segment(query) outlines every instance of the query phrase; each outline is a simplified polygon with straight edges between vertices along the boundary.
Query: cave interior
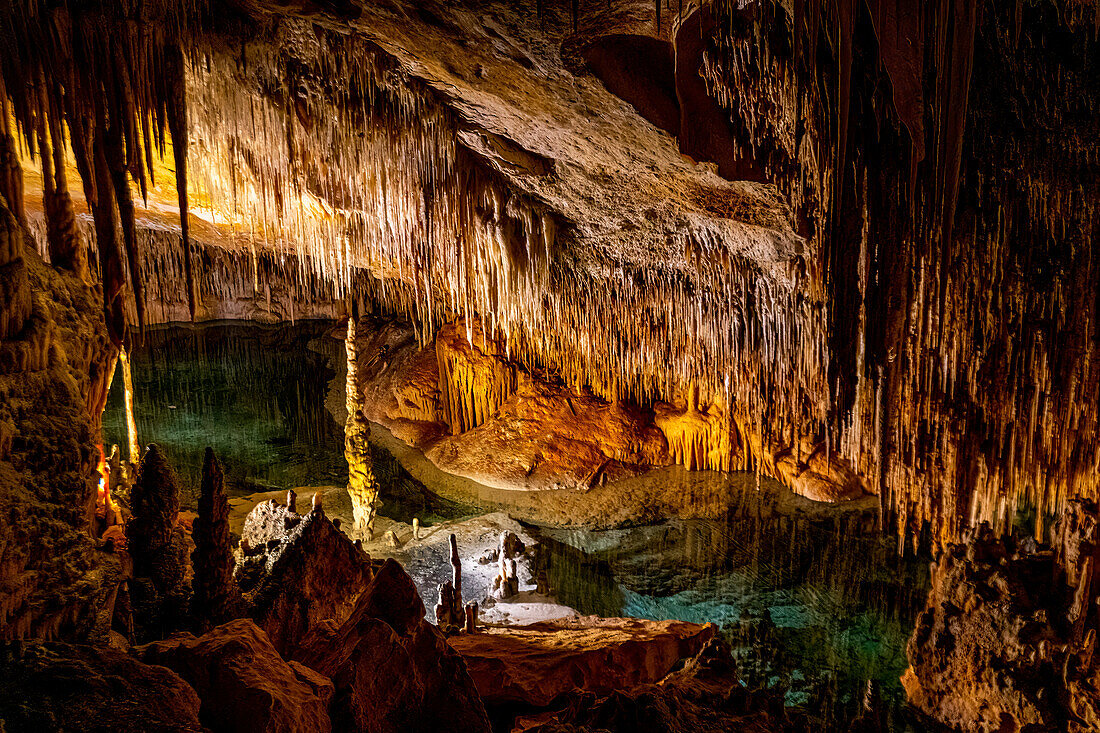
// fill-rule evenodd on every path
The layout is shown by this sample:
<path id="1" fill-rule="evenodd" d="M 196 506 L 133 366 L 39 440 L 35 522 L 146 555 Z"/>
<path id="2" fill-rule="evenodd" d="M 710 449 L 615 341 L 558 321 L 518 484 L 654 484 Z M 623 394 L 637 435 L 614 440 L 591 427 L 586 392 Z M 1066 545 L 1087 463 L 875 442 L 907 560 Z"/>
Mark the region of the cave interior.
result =
<path id="1" fill-rule="evenodd" d="M 706 731 L 1100 731 L 1100 197 L 1100 3 L 1090 0 L 21 0 L 0 4 L 0 690 L 0 731 L 663 733 Z"/>

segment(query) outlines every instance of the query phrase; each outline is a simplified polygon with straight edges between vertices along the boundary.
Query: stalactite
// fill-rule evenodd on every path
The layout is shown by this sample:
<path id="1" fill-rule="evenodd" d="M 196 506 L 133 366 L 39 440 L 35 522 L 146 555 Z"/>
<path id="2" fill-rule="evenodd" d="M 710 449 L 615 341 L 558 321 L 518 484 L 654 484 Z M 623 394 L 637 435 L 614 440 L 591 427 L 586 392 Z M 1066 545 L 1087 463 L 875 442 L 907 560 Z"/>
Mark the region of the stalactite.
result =
<path id="1" fill-rule="evenodd" d="M 195 283 L 189 230 L 187 181 L 188 127 L 185 70 L 183 54 L 178 46 L 167 48 L 165 57 L 166 69 L 165 68 L 167 90 L 166 101 L 168 124 L 173 143 L 173 151 L 176 169 L 176 185 L 180 215 L 181 236 L 189 309 L 193 321 L 196 308 Z"/>
<path id="2" fill-rule="evenodd" d="M 84 276 L 86 267 L 76 233 L 76 221 L 65 173 L 65 128 L 97 227 L 105 314 L 114 341 L 120 345 L 126 337 L 126 314 L 121 297 L 125 284 L 131 285 L 138 323 L 144 323 L 144 284 L 130 184 L 134 180 L 145 197 L 147 172 L 151 172 L 153 124 L 160 149 L 164 150 L 163 126 L 169 127 L 175 152 L 184 249 L 189 252 L 186 181 L 187 122 L 181 44 L 186 36 L 186 15 L 199 12 L 205 3 L 183 4 L 139 3 L 132 7 L 75 5 L 49 9 L 36 2 L 22 0 L 0 7 L 0 21 L 6 53 L 0 65 L 5 101 L 11 103 L 12 115 L 30 151 L 41 158 L 47 235 L 53 264 Z M 112 242 L 114 228 L 122 225 L 123 243 Z M 3 105 L 6 131 L 7 104 Z"/>

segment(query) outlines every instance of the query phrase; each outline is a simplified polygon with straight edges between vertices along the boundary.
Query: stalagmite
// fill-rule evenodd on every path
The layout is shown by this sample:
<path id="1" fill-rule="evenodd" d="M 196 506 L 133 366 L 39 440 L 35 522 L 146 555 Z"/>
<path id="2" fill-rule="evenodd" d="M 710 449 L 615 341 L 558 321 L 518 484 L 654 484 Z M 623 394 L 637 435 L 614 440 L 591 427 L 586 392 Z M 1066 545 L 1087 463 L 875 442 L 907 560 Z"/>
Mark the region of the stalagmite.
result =
<path id="1" fill-rule="evenodd" d="M 361 409 L 362 396 L 358 378 L 359 369 L 354 308 L 349 316 L 345 341 L 347 372 L 346 388 L 347 412 L 345 427 L 345 452 L 349 473 L 348 492 L 351 498 L 356 531 L 364 532 L 368 540 L 373 537 L 374 519 L 378 497 L 378 488 L 374 477 L 369 439 L 369 425 Z"/>
<path id="2" fill-rule="evenodd" d="M 229 510 L 222 469 L 211 448 L 207 448 L 205 453 L 197 520 L 193 524 L 193 535 L 196 548 L 192 555 L 192 564 L 194 569 L 192 610 L 200 627 L 204 631 L 231 618 L 236 606 L 236 585 L 232 582 L 233 560 L 228 516 Z"/>
<path id="3" fill-rule="evenodd" d="M 476 601 L 471 601 L 465 605 L 465 620 L 463 629 L 465 633 L 475 633 L 477 628 L 479 605 Z"/>
<path id="4" fill-rule="evenodd" d="M 177 522 L 180 506 L 178 479 L 158 447 L 151 443 L 142 458 L 130 497 L 132 516 L 125 529 L 130 553 L 134 562 L 134 577 L 133 593 L 136 621 L 149 633 L 162 633 L 186 613 L 191 590 L 185 582 L 188 563 L 188 540 Z"/>
<path id="5" fill-rule="evenodd" d="M 297 499 L 297 493 L 293 490 L 288 490 L 287 495 L 287 507 L 290 512 L 296 513 L 297 511 L 296 505 Z"/>
<path id="6" fill-rule="evenodd" d="M 451 534 L 449 538 L 449 559 L 452 570 L 452 578 L 439 586 L 439 599 L 435 608 L 436 622 L 439 627 L 445 631 L 453 632 L 462 629 L 466 622 L 466 614 L 462 600 L 462 585 L 461 562 L 458 552 L 456 535 Z"/>
<path id="7" fill-rule="evenodd" d="M 126 349 L 120 349 L 118 359 L 120 368 L 123 373 L 125 419 L 126 423 L 128 460 L 131 466 L 136 466 L 140 459 L 140 447 L 137 436 L 137 430 L 134 409 L 134 393 L 132 372 L 130 359 Z"/>

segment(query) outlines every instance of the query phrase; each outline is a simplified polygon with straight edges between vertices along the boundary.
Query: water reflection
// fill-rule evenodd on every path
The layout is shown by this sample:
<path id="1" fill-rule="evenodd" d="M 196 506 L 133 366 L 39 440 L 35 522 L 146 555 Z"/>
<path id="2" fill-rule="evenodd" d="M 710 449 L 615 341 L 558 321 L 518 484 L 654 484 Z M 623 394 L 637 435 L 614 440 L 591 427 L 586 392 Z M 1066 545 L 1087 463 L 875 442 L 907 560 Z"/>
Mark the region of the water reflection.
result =
<path id="1" fill-rule="evenodd" d="M 198 492 L 204 447 L 211 446 L 225 465 L 228 488 L 233 495 L 296 486 L 340 485 L 346 482 L 342 432 L 323 405 L 333 373 L 326 365 L 326 357 L 307 348 L 309 341 L 321 335 L 330 324 L 307 323 L 269 328 L 253 325 L 223 324 L 198 327 L 175 327 L 148 330 L 143 343 L 132 350 L 135 412 L 139 441 L 144 445 L 154 441 L 164 449 L 180 477 L 185 504 L 192 504 Z M 105 444 L 126 444 L 121 378 L 114 381 L 103 420 Z"/>
<path id="2" fill-rule="evenodd" d="M 756 492 L 746 492 L 723 520 L 672 521 L 651 527 L 597 532 L 545 530 L 539 564 L 560 600 L 584 613 L 717 623 L 733 648 L 745 683 L 786 689 L 788 704 L 805 707 L 834 725 L 849 721 L 859 713 L 870 680 L 892 719 L 892 728 L 907 729 L 903 692 L 898 680 L 906 665 L 904 646 L 928 591 L 927 562 L 898 558 L 895 546 L 878 535 L 873 509 L 790 514 L 781 505 Z"/>
<path id="3" fill-rule="evenodd" d="M 898 678 L 906 665 L 904 645 L 928 590 L 927 561 L 901 560 L 894 544 L 879 537 L 874 508 L 806 510 L 806 502 L 789 502 L 775 482 L 751 480 L 721 520 L 671 521 L 652 526 L 610 531 L 543 530 L 535 567 L 560 601 L 584 613 L 717 623 L 734 648 L 745 683 L 786 688 L 788 703 L 806 707 L 836 727 L 857 714 L 869 680 L 873 681 L 897 729 L 907 728 Z M 212 446 L 224 463 L 230 491 L 235 495 L 280 488 L 347 484 L 342 431 L 324 405 L 334 373 L 328 359 L 341 357 L 342 344 L 325 336 L 330 324 L 305 323 L 275 328 L 238 324 L 150 329 L 144 344 L 132 351 L 136 414 L 140 441 L 160 443 L 176 467 L 185 491 L 185 504 L 195 505 L 204 447 Z M 383 515 L 409 523 L 414 515 L 427 524 L 472 515 L 471 507 L 443 499 L 415 479 L 385 450 L 375 445 L 375 472 L 383 488 Z M 104 421 L 104 442 L 125 444 L 121 379 L 113 387 Z"/>

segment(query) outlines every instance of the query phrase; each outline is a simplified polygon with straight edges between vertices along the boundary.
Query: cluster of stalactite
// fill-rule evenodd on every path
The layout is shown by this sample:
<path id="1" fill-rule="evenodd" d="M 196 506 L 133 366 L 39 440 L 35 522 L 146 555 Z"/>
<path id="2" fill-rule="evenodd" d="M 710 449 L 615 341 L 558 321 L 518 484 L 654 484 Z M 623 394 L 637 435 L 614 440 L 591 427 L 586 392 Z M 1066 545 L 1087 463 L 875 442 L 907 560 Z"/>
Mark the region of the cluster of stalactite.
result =
<path id="1" fill-rule="evenodd" d="M 1098 74 L 1087 61 L 1097 54 L 1095 5 L 1076 4 L 1061 13 L 1044 4 L 919 3 L 900 0 L 796 3 L 792 17 L 777 4 L 715 5 L 716 30 L 702 67 L 712 94 L 730 111 L 733 134 L 749 155 L 761 160 L 801 217 L 814 244 L 829 300 L 830 405 L 829 432 L 834 449 L 858 468 L 904 537 L 916 538 L 928 527 L 941 541 L 954 537 L 972 521 L 987 520 L 1003 532 L 1021 511 L 1035 512 L 1037 535 L 1068 497 L 1096 495 L 1100 449 L 1095 427 L 1100 385 L 1096 328 L 1100 271 L 1091 253 L 1098 231 Z M 790 148 L 792 126 L 804 131 Z"/>
<path id="2" fill-rule="evenodd" d="M 166 130 L 173 141 L 185 267 L 190 271 L 187 212 L 187 110 L 184 90 L 183 25 L 185 20 L 179 4 L 132 1 L 105 4 L 71 3 L 56 6 L 33 0 L 15 0 L 0 9 L 0 32 L 5 51 L 1 64 L 5 160 L 9 160 L 12 146 L 9 116 L 30 153 L 38 158 L 42 168 L 43 198 L 50 255 L 53 265 L 82 274 L 87 270 L 65 168 L 68 151 L 72 152 L 95 223 L 106 320 L 113 340 L 120 345 L 127 335 L 124 289 L 130 284 L 140 322 L 145 311 L 131 180 L 145 193 L 153 172 L 153 157 L 167 150 Z M 9 174 L 2 194 L 10 200 L 20 196 Z"/>
<path id="3" fill-rule="evenodd" d="M 213 206 L 212 219 L 232 225 L 240 234 L 293 248 L 326 278 L 413 320 L 426 344 L 440 325 L 467 316 L 502 345 L 503 356 L 534 366 L 550 366 L 569 384 L 586 384 L 603 397 L 651 402 L 686 384 L 697 384 L 702 395 L 726 397 L 758 422 L 783 426 L 781 432 L 813 432 L 824 416 L 826 353 L 819 303 L 793 286 L 806 280 L 799 264 L 764 266 L 730 254 L 729 244 L 712 227 L 686 225 L 669 262 L 591 256 L 577 240 L 576 232 L 533 197 L 515 192 L 461 145 L 463 126 L 433 95 L 366 42 L 285 21 L 274 38 L 258 37 L 241 52 L 212 45 L 189 71 L 195 199 Z M 378 280 L 367 282 L 354 274 L 363 268 Z M 292 62 L 270 49 L 293 49 Z M 249 73 L 242 75 L 240 58 L 247 58 Z"/>

